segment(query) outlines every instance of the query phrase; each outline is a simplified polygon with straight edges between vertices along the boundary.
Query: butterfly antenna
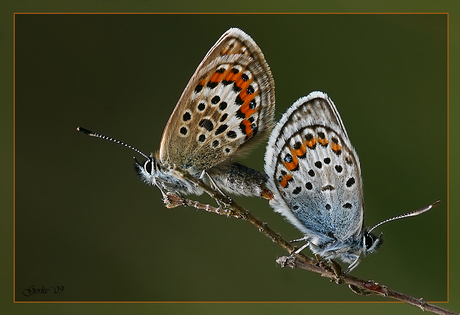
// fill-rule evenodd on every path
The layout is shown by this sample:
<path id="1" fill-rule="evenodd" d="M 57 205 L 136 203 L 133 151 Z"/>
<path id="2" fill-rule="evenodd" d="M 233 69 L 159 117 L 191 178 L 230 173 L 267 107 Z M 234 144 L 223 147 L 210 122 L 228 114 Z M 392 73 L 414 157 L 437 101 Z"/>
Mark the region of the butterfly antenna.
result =
<path id="1" fill-rule="evenodd" d="M 143 156 L 144 158 L 149 159 L 149 157 L 138 149 L 134 147 L 119 140 L 100 134 L 91 131 L 87 129 L 81 127 L 77 127 L 77 131 L 81 132 L 89 136 L 98 138 L 110 141 L 121 145 L 133 150 Z"/>
<path id="2" fill-rule="evenodd" d="M 424 208 L 414 211 L 385 220 L 372 227 L 368 232 L 369 233 L 370 233 L 375 229 L 380 226 L 386 223 L 400 219 L 416 216 L 428 211 L 441 202 L 442 201 L 438 200 L 437 201 Z"/>

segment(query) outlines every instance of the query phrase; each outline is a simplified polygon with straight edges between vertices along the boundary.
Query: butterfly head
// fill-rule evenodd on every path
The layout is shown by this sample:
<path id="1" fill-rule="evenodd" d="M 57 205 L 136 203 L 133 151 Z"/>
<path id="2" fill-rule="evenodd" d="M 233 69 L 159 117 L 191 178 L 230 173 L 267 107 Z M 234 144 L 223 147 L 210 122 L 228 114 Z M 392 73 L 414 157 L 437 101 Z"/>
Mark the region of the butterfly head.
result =
<path id="1" fill-rule="evenodd" d="M 145 162 L 141 163 L 134 157 L 135 161 L 135 169 L 139 177 L 144 183 L 158 187 L 163 193 L 168 192 L 175 194 L 193 194 L 200 195 L 204 192 L 193 183 L 185 179 L 178 173 L 174 171 L 174 169 L 167 166 L 161 162 L 158 156 L 151 155 L 146 158 Z"/>
<path id="2" fill-rule="evenodd" d="M 382 237 L 383 233 L 378 236 L 365 230 L 361 233 L 344 240 L 332 240 L 328 238 L 320 238 L 320 243 L 316 244 L 314 240 L 309 242 L 312 252 L 322 257 L 333 259 L 337 258 L 350 265 L 349 266 L 344 273 L 349 273 L 359 264 L 361 255 L 367 256 L 367 255 L 375 252 L 382 245 L 383 241 Z"/>
<path id="3" fill-rule="evenodd" d="M 161 165 L 156 158 L 151 154 L 145 161 L 144 163 L 140 163 L 134 156 L 135 164 L 135 169 L 137 173 L 141 180 L 148 184 L 152 185 L 156 185 L 156 178 L 161 177 L 160 173 L 164 172 L 161 167 Z"/>

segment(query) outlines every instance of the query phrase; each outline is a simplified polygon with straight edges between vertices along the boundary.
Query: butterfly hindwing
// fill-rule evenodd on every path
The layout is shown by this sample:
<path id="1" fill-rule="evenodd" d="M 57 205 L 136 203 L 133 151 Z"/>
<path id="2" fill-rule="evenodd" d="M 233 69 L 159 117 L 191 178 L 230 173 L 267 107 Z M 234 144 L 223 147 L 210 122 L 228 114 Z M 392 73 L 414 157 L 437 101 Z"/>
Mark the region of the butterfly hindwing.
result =
<path id="1" fill-rule="evenodd" d="M 211 168 L 227 161 L 243 151 L 248 143 L 253 143 L 255 139 L 260 139 L 270 131 L 273 123 L 274 107 L 274 82 L 269 68 L 260 49 L 249 36 L 239 29 L 229 29 L 210 50 L 195 72 L 182 95 L 168 122 L 162 137 L 159 156 L 162 163 L 166 165 L 174 164 L 195 174 Z"/>
<path id="2" fill-rule="evenodd" d="M 272 206 L 305 234 L 315 238 L 329 237 L 333 239 L 344 240 L 361 232 L 363 219 L 363 211 L 361 173 L 358 157 L 349 140 L 343 124 L 333 103 L 324 93 L 314 92 L 294 103 L 283 116 L 271 135 L 267 148 L 265 170 L 269 178 L 268 186 L 275 196 L 271 202 Z"/>

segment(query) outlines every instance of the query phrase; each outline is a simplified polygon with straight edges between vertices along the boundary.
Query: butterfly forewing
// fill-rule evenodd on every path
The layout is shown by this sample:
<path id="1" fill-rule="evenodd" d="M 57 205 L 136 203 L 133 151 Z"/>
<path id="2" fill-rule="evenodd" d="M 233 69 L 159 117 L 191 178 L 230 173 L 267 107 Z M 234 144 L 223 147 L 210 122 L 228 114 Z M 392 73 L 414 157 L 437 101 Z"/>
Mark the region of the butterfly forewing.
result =
<path id="1" fill-rule="evenodd" d="M 271 135 L 267 149 L 265 170 L 269 178 L 269 188 L 274 192 L 274 198 L 271 202 L 275 209 L 282 214 L 303 232 L 312 237 L 320 237 L 327 236 L 333 239 L 343 240 L 360 233 L 363 219 L 362 188 L 359 160 L 349 140 L 339 115 L 332 101 L 323 93 L 315 92 L 306 97 L 299 99 L 283 116 Z"/>
<path id="2" fill-rule="evenodd" d="M 269 132 L 273 123 L 274 107 L 274 84 L 270 70 L 260 49 L 250 37 L 239 29 L 229 29 L 211 49 L 198 67 L 182 95 L 168 122 L 162 137 L 160 148 L 160 160 L 167 165 L 175 164 L 193 173 L 197 173 L 211 168 L 228 160 L 236 154 L 242 152 L 247 143 L 252 143 L 256 139 L 260 139 Z"/>

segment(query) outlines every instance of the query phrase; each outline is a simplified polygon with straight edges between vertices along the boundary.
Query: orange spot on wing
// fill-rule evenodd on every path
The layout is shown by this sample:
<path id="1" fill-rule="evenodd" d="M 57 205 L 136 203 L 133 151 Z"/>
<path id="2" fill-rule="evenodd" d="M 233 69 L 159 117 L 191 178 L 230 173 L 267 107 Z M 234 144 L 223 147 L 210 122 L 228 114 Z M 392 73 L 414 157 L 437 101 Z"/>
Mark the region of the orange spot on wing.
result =
<path id="1" fill-rule="evenodd" d="M 341 146 L 338 144 L 336 144 L 332 142 L 331 145 L 331 149 L 336 152 L 339 151 L 341 151 Z"/>
<path id="2" fill-rule="evenodd" d="M 298 157 L 304 156 L 306 152 L 306 147 L 305 143 L 302 143 L 299 149 L 292 149 L 291 152 L 293 152 L 294 155 Z"/>
<path id="3" fill-rule="evenodd" d="M 251 138 L 253 134 L 253 131 L 252 124 L 248 119 L 244 119 L 242 122 L 245 128 L 245 133 L 249 139 L 250 138 Z"/>
<path id="4" fill-rule="evenodd" d="M 222 81 L 224 77 L 225 76 L 227 71 L 225 71 L 222 73 L 214 72 L 211 76 L 209 80 L 209 81 L 214 83 L 215 82 L 217 83 Z"/>
<path id="5" fill-rule="evenodd" d="M 308 148 L 313 148 L 315 146 L 316 142 L 316 138 L 314 136 L 311 140 L 307 140 L 304 142 L 306 146 L 310 147 Z"/>
<path id="6" fill-rule="evenodd" d="M 236 85 L 242 89 L 242 91 L 245 91 L 250 84 L 252 83 L 253 79 L 249 79 L 246 81 L 243 80 L 242 75 L 244 72 L 242 71 L 238 74 L 240 74 L 238 78 L 236 78 L 235 83 Z"/>
<path id="7" fill-rule="evenodd" d="M 247 100 L 252 100 L 257 92 L 256 90 L 254 93 L 250 94 L 247 93 L 247 88 L 249 85 L 249 83 L 246 87 L 246 84 L 243 88 L 239 95 L 241 98 L 242 99 L 246 101 Z"/>
<path id="8" fill-rule="evenodd" d="M 197 84 L 200 85 L 202 87 L 204 87 L 205 86 L 207 82 L 206 78 L 202 80 Z"/>
<path id="9" fill-rule="evenodd" d="M 324 146 L 328 144 L 329 141 L 325 138 L 317 138 L 317 140 L 320 144 Z"/>
<path id="10" fill-rule="evenodd" d="M 231 71 L 231 68 L 229 72 L 228 70 L 224 78 L 222 79 L 224 80 L 234 82 L 240 74 L 240 72 L 236 73 L 236 74 Z"/>
<path id="11" fill-rule="evenodd" d="M 258 91 L 257 91 L 252 94 L 247 94 L 246 89 L 242 91 L 241 91 L 239 95 L 241 99 L 245 102 L 241 105 L 240 110 L 245 116 L 247 118 L 251 116 L 257 111 L 259 107 L 257 106 L 253 109 L 250 108 L 250 102 L 254 99 L 257 94 L 258 96 Z"/>
<path id="12" fill-rule="evenodd" d="M 290 171 L 291 171 L 297 168 L 298 164 L 298 159 L 294 151 L 295 150 L 290 149 L 292 158 L 292 162 L 283 162 L 284 166 Z"/>
<path id="13" fill-rule="evenodd" d="M 282 176 L 282 182 L 281 180 L 280 184 L 283 188 L 287 188 L 286 187 L 288 183 L 288 181 L 292 179 L 292 176 L 289 174 L 287 174 Z"/>

